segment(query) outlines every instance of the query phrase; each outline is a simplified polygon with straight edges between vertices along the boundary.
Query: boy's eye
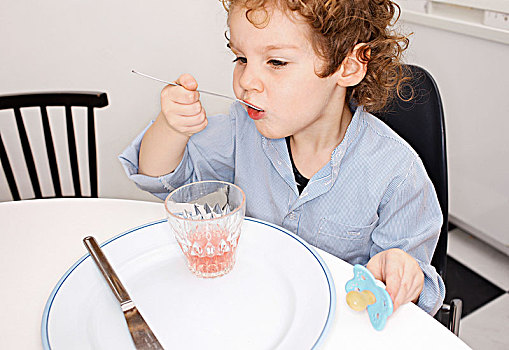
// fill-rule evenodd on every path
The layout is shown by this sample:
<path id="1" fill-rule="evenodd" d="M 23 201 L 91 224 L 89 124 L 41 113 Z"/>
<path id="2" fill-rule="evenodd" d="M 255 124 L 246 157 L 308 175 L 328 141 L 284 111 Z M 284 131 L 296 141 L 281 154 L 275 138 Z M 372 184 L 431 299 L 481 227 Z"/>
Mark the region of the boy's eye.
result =
<path id="1" fill-rule="evenodd" d="M 289 63 L 280 60 L 274 59 L 272 59 L 268 61 L 268 64 L 274 67 L 275 68 L 280 68 L 285 66 Z"/>
<path id="2" fill-rule="evenodd" d="M 247 59 L 244 57 L 239 57 L 241 56 L 237 57 L 232 61 L 235 63 L 240 62 L 238 63 L 245 64 L 247 63 Z"/>

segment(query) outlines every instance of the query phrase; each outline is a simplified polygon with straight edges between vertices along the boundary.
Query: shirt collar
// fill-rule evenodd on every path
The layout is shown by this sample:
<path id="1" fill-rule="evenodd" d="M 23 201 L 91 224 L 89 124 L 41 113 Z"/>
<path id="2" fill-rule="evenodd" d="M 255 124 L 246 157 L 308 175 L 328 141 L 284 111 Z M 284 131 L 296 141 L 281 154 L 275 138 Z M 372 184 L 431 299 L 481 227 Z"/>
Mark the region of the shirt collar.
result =
<path id="1" fill-rule="evenodd" d="M 338 167 L 348 148 L 352 142 L 356 139 L 361 127 L 362 114 L 366 112 L 362 106 L 357 106 L 350 122 L 348 126 L 342 141 L 340 143 L 333 151 L 331 155 L 331 159 L 329 163 L 332 169 Z M 260 134 L 263 147 L 266 151 L 270 144 L 277 153 L 279 160 L 284 163 L 284 167 L 291 170 L 291 163 L 286 144 L 285 139 L 269 139 Z M 337 174 L 337 170 L 333 177 L 335 178 Z M 285 170 L 284 173 L 287 175 Z M 321 172 L 320 170 L 317 174 Z"/>
<path id="2" fill-rule="evenodd" d="M 358 106 L 356 109 L 348 126 L 342 141 L 333 151 L 331 155 L 331 165 L 333 168 L 339 166 L 342 159 L 351 143 L 356 139 L 359 132 L 360 131 L 362 114 L 365 113 L 363 106 Z"/>

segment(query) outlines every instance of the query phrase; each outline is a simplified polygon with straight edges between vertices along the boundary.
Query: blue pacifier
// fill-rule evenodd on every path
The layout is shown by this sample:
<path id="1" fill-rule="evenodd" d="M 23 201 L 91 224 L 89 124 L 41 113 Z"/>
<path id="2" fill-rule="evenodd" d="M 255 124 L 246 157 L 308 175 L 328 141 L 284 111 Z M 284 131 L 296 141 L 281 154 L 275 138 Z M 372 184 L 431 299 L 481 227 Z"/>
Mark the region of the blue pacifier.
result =
<path id="1" fill-rule="evenodd" d="M 393 313 L 393 304 L 390 296 L 384 288 L 377 285 L 375 279 L 369 270 L 362 265 L 356 264 L 354 267 L 354 278 L 350 280 L 346 283 L 345 288 L 347 293 L 346 298 L 347 303 L 354 311 L 362 311 L 367 308 L 371 323 L 375 329 L 379 331 L 383 329 L 386 323 L 387 318 Z"/>

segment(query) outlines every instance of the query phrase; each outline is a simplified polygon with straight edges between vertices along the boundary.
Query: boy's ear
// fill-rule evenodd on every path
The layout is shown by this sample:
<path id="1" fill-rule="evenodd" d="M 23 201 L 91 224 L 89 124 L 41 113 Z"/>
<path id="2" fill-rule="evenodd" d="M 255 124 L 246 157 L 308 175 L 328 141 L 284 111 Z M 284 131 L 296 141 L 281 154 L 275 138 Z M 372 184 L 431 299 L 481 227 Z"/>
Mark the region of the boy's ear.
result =
<path id="1" fill-rule="evenodd" d="M 344 59 L 340 67 L 337 72 L 338 79 L 337 84 L 343 87 L 355 86 L 360 83 L 365 76 L 367 71 L 367 61 L 359 60 L 358 53 L 361 48 L 367 44 L 364 43 L 358 43 L 354 48 L 350 54 Z M 369 56 L 369 50 L 368 52 L 368 58 Z"/>

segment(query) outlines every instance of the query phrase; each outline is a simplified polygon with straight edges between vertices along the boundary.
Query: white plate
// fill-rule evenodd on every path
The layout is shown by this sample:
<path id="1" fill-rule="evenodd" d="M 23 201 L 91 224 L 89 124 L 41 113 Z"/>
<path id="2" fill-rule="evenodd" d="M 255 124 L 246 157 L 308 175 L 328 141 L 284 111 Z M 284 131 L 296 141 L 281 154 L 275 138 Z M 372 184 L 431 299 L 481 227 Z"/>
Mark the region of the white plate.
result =
<path id="1" fill-rule="evenodd" d="M 317 348 L 324 338 L 334 318 L 336 299 L 334 283 L 327 266 L 319 255 L 301 239 L 280 227 L 247 217 L 243 225 L 235 266 L 230 273 L 222 277 L 211 279 L 197 278 L 187 269 L 184 258 L 165 220 L 139 227 L 115 237 L 101 246 L 140 311 L 164 347 L 170 349 L 307 349 Z M 118 303 L 90 257 L 86 255 L 70 268 L 55 287 L 46 305 L 42 322 L 42 340 L 45 349 L 135 349 Z"/>

